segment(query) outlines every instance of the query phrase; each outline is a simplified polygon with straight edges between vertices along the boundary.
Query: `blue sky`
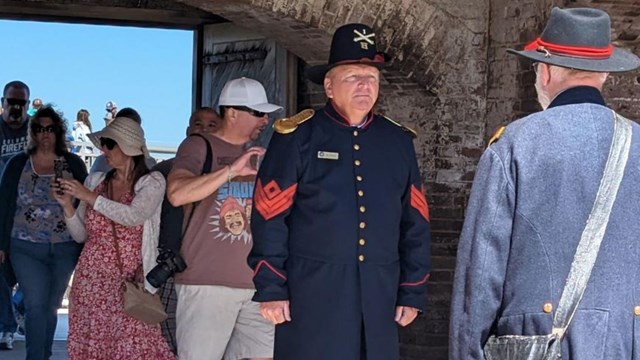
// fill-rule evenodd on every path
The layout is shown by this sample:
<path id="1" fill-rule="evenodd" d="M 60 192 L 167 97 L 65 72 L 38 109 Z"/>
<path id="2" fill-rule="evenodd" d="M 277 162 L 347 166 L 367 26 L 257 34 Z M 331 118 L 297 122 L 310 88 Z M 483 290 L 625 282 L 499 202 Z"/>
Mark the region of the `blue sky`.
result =
<path id="1" fill-rule="evenodd" d="M 191 110 L 192 93 L 193 35 L 192 31 L 106 26 L 0 20 L 0 33 L 2 37 L 2 52 L 0 56 L 0 87 L 12 80 L 22 80 L 31 88 L 31 100 L 39 96 L 45 103 L 53 102 L 72 125 L 78 110 L 84 108 L 90 112 L 93 130 L 100 130 L 104 125 L 105 105 L 108 100 L 114 100 L 119 108 L 130 106 L 138 110 L 142 117 L 147 140 L 150 145 L 177 146 L 185 136 L 185 130 Z"/>

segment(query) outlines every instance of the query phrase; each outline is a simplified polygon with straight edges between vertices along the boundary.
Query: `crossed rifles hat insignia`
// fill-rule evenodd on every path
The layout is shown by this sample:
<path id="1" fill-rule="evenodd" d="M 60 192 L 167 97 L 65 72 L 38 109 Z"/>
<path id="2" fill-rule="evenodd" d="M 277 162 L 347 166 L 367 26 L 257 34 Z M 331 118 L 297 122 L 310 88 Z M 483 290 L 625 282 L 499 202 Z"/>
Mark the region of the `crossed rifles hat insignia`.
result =
<path id="1" fill-rule="evenodd" d="M 385 53 L 377 50 L 376 34 L 372 28 L 364 24 L 356 23 L 350 23 L 337 28 L 332 39 L 328 63 L 314 66 L 308 68 L 307 73 L 310 80 L 317 84 L 323 84 L 324 78 L 327 72 L 333 67 L 345 64 L 364 64 L 373 66 L 379 69 L 383 68 L 386 62 L 390 60 L 389 56 Z"/>
<path id="2" fill-rule="evenodd" d="M 375 45 L 374 38 L 376 33 L 366 34 L 366 29 L 361 30 L 363 31 L 357 31 L 359 30 L 355 29 L 353 31 L 356 36 L 353 40 L 355 42 L 360 42 L 360 46 L 364 49 L 368 49 L 368 44 L 371 45 Z"/>

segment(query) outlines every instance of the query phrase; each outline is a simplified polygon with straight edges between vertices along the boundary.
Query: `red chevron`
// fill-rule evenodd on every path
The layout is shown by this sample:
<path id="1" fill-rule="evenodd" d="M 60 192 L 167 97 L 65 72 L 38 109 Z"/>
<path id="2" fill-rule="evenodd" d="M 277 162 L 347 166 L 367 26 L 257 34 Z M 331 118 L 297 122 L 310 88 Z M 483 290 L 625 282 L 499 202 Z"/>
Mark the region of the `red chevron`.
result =
<path id="1" fill-rule="evenodd" d="M 411 199 L 410 203 L 412 207 L 413 207 L 423 216 L 426 221 L 430 222 L 430 216 L 429 211 L 428 204 L 425 197 L 423 192 L 419 190 L 416 186 L 412 184 L 411 189 Z"/>
<path id="2" fill-rule="evenodd" d="M 293 203 L 293 198 L 297 188 L 297 183 L 293 184 L 284 190 L 281 190 L 278 184 L 273 180 L 263 187 L 260 179 L 257 179 L 256 188 L 254 198 L 256 210 L 262 215 L 265 220 L 269 220 L 285 211 L 291 207 Z"/>

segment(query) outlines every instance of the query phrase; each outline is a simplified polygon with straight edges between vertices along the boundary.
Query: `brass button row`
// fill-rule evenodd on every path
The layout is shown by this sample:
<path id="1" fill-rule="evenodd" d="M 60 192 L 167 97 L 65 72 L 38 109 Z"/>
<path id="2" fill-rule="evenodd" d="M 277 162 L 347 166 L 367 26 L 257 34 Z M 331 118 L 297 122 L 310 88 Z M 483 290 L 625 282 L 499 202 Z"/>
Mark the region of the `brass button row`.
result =
<path id="1" fill-rule="evenodd" d="M 357 243 L 361 246 L 365 246 L 366 242 L 364 238 L 360 238 Z M 366 223 L 363 221 L 359 223 L 359 229 L 365 229 Z M 361 165 L 361 161 L 357 159 L 354 160 L 354 164 L 357 168 Z M 364 195 L 364 190 L 358 190 L 357 193 L 361 199 Z M 364 178 L 360 175 L 356 175 L 356 179 L 358 182 L 362 182 Z M 358 257 L 359 262 L 364 262 L 365 256 L 361 254 Z M 359 144 L 354 144 L 353 149 L 357 151 L 361 149 Z M 360 206 L 359 209 L 361 213 L 364 213 L 366 210 L 364 206 Z M 359 131 L 355 130 L 354 129 L 353 134 L 354 137 L 359 135 Z"/>

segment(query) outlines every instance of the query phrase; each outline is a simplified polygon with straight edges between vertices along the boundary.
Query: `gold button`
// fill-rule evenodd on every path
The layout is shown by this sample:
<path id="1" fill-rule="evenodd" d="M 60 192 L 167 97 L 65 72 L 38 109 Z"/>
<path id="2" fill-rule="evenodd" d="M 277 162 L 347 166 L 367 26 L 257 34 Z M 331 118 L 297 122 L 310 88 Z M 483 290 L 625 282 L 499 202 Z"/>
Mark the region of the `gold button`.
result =
<path id="1" fill-rule="evenodd" d="M 358 258 L 360 262 L 363 262 L 365 258 L 364 255 L 359 255 Z"/>
<path id="2" fill-rule="evenodd" d="M 353 136 L 358 136 L 358 131 L 356 130 L 353 131 Z"/>
<path id="3" fill-rule="evenodd" d="M 361 163 L 360 160 L 355 160 L 354 162 L 356 166 L 360 166 Z"/>
<path id="4" fill-rule="evenodd" d="M 362 176 L 358 175 L 359 176 L 356 176 L 357 181 L 359 181 L 359 182 L 363 180 Z"/>
<path id="5" fill-rule="evenodd" d="M 634 313 L 636 316 L 640 316 L 640 306 L 635 306 L 634 309 Z"/>
<path id="6" fill-rule="evenodd" d="M 361 147 L 357 144 L 354 144 L 354 148 L 355 150 L 359 150 L 360 148 Z"/>
<path id="7" fill-rule="evenodd" d="M 358 190 L 358 196 L 361 197 L 365 194 L 364 193 L 362 190 Z"/>
<path id="8" fill-rule="evenodd" d="M 359 210 L 360 210 L 361 213 L 364 213 L 366 210 L 365 206 L 360 206 Z"/>
<path id="9" fill-rule="evenodd" d="M 360 222 L 359 227 L 361 228 L 359 229 L 364 229 L 366 227 L 366 223 L 364 222 Z"/>
<path id="10" fill-rule="evenodd" d="M 359 241 L 359 245 L 364 246 L 366 242 L 364 239 L 360 239 Z"/>
<path id="11" fill-rule="evenodd" d="M 551 313 L 553 311 L 553 307 L 552 303 L 548 302 L 543 305 L 543 311 L 546 313 Z"/>

